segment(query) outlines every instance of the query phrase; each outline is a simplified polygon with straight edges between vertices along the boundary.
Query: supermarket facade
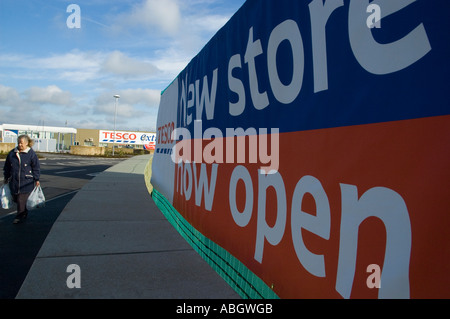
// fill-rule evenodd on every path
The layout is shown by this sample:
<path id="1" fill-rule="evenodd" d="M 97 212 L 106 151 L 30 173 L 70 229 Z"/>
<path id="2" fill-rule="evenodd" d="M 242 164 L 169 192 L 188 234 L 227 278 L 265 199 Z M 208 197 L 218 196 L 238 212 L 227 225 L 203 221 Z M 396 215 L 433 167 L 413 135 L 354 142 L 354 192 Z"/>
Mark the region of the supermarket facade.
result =
<path id="1" fill-rule="evenodd" d="M 68 152 L 71 146 L 85 146 L 112 147 L 113 143 L 118 148 L 126 148 L 154 150 L 155 146 L 156 136 L 156 132 L 129 131 L 90 129 L 83 129 L 67 127 L 41 126 L 12 124 L 0 124 L 0 142 L 9 143 L 17 143 L 17 137 L 23 134 L 30 136 L 35 142 L 33 148 L 34 150 L 44 152 Z"/>

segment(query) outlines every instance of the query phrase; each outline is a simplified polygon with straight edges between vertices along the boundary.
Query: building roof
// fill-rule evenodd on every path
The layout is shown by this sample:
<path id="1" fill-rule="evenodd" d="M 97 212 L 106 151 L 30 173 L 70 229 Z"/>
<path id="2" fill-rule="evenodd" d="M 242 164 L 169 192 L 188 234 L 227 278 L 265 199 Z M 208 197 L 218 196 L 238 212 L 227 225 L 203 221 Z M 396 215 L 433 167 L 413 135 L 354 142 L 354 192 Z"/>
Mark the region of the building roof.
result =
<path id="1" fill-rule="evenodd" d="M 44 132 L 65 133 L 72 133 L 76 134 L 77 132 L 77 128 L 63 127 L 45 126 L 41 125 L 37 126 L 38 125 L 31 125 L 9 124 L 2 124 L 4 125 L 0 125 L 0 129 L 4 130 L 8 129 L 9 130 L 33 131 Z"/>

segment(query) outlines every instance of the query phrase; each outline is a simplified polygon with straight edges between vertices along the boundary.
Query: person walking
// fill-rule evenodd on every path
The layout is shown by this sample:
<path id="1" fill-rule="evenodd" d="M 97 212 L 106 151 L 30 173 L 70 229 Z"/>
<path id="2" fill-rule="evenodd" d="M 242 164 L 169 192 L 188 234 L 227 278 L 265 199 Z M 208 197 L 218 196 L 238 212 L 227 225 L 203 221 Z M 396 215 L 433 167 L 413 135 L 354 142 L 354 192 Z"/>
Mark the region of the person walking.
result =
<path id="1" fill-rule="evenodd" d="M 13 201 L 17 204 L 17 213 L 13 223 L 16 224 L 23 222 L 26 218 L 28 214 L 26 206 L 27 199 L 34 188 L 40 185 L 39 179 L 40 177 L 40 165 L 38 157 L 32 148 L 34 141 L 27 135 L 20 135 L 18 138 L 18 146 L 9 152 L 6 159 L 3 170 L 4 172 L 4 183 L 9 185 L 13 197 Z"/>

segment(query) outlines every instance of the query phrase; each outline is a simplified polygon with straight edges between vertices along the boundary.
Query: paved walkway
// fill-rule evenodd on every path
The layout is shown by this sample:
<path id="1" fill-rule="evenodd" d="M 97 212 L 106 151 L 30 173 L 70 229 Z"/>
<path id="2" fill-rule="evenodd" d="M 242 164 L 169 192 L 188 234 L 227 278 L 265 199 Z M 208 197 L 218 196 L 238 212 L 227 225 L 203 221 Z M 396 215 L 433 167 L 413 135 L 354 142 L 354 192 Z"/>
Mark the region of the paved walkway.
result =
<path id="1" fill-rule="evenodd" d="M 169 223 L 153 202 L 145 184 L 144 171 L 151 156 L 144 155 L 134 157 L 119 163 L 100 174 L 83 187 L 65 208 L 53 226 L 38 254 L 16 298 L 21 299 L 47 298 L 126 299 L 194 299 L 215 298 L 219 299 L 240 298 L 238 294 L 203 260 Z M 72 284 L 77 282 L 75 276 L 78 272 L 68 271 L 68 265 L 79 265 L 79 281 L 82 288 L 68 288 L 67 281 Z"/>

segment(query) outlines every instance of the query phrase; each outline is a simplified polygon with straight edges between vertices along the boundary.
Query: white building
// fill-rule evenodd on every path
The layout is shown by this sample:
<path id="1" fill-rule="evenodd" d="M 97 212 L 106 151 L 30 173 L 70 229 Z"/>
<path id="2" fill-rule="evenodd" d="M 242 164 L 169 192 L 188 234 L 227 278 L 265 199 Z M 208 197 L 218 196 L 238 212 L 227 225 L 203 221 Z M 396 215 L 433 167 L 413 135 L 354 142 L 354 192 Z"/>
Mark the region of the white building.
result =
<path id="1" fill-rule="evenodd" d="M 31 125 L 7 124 L 2 124 L 0 127 L 0 142 L 11 143 L 17 143 L 17 137 L 23 134 L 30 136 L 35 141 L 33 148 L 35 151 L 48 152 L 60 152 L 69 150 L 70 146 L 73 145 L 76 138 L 77 129 L 68 127 L 39 126 Z"/>

